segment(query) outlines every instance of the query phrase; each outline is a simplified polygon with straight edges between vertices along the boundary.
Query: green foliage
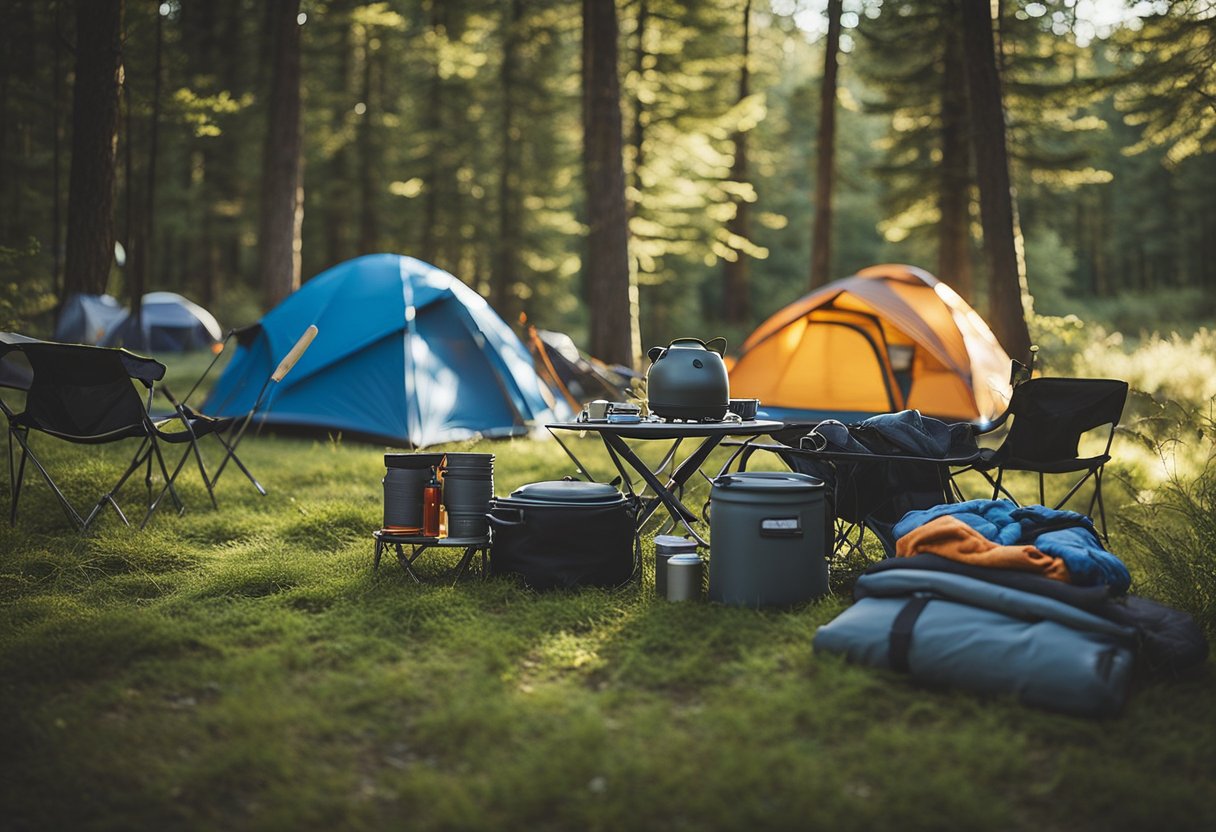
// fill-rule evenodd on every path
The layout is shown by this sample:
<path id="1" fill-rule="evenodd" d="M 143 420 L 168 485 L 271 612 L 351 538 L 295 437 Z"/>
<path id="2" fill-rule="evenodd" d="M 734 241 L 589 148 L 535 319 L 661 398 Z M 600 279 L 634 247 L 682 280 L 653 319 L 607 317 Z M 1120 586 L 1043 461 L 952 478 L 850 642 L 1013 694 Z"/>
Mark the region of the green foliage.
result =
<path id="1" fill-rule="evenodd" d="M 1213 8 L 1209 0 L 1182 0 L 1165 4 L 1165 9 L 1148 17 L 1133 31 L 1120 31 L 1118 38 L 1129 56 L 1130 67 L 1116 101 L 1127 123 L 1141 127 L 1141 140 L 1125 150 L 1131 155 L 1151 148 L 1163 148 L 1166 162 L 1172 166 L 1192 157 L 1216 151 L 1216 81 L 1211 70 L 1216 63 L 1216 32 L 1213 25 Z"/>
<path id="2" fill-rule="evenodd" d="M 54 308 L 56 299 L 44 281 L 27 276 L 40 249 L 37 240 L 31 238 L 23 248 L 0 247 L 0 331 L 28 331 L 34 321 Z"/>
<path id="3" fill-rule="evenodd" d="M 1135 507 L 1119 515 L 1118 526 L 1130 542 L 1142 571 L 1140 585 L 1144 593 L 1190 611 L 1211 637 L 1216 637 L 1216 418 L 1216 396 L 1201 410 L 1168 402 L 1128 430 L 1158 457 L 1166 474 L 1163 482 L 1153 490 L 1141 492 Z"/>

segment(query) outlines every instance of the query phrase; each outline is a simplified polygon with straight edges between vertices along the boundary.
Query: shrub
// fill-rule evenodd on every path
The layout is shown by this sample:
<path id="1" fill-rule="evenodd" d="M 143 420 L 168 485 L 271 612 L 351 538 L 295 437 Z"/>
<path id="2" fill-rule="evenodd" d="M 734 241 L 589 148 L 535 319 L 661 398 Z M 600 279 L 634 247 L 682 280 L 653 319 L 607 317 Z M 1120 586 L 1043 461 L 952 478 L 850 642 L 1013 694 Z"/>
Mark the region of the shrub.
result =
<path id="1" fill-rule="evenodd" d="M 1136 560 L 1145 594 L 1192 613 L 1208 634 L 1216 634 L 1216 417 L 1216 398 L 1208 402 L 1206 414 L 1175 404 L 1166 404 L 1156 416 L 1140 420 L 1128 432 L 1157 452 L 1167 475 L 1154 491 L 1142 491 L 1134 505 L 1116 519 L 1117 525 L 1130 543 L 1129 554 Z M 1180 456 L 1199 455 L 1196 475 L 1182 473 Z"/>

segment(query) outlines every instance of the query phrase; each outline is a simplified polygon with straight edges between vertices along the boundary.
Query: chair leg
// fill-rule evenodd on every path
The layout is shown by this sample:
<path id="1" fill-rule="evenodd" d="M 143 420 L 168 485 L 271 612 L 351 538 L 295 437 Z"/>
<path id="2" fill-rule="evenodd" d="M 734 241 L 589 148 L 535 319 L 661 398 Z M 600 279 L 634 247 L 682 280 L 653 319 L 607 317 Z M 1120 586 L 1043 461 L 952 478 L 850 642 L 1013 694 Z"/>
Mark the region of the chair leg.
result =
<path id="1" fill-rule="evenodd" d="M 186 453 L 188 456 L 192 453 L 196 460 L 202 481 L 208 492 L 213 508 L 218 509 L 218 506 L 214 492 L 213 483 L 208 477 L 198 444 L 197 440 L 192 439 Z"/>
<path id="2" fill-rule="evenodd" d="M 1098 468 L 1095 474 L 1095 489 L 1093 498 L 1091 500 L 1090 514 L 1092 518 L 1092 510 L 1094 502 L 1098 505 L 1101 537 L 1104 545 L 1110 546 L 1104 507 L 1104 501 L 1102 493 L 1102 481 L 1103 467 Z"/>
<path id="3" fill-rule="evenodd" d="M 40 461 L 28 446 L 27 437 L 15 432 L 14 435 L 23 450 L 22 457 L 18 472 L 18 482 L 23 481 L 24 466 L 27 458 L 31 461 L 49 486 L 66 514 L 76 525 L 78 530 L 84 531 L 84 520 L 63 494 Z M 12 511 L 13 522 L 15 523 L 16 511 L 16 501 L 14 501 Z"/>
<path id="4" fill-rule="evenodd" d="M 159 495 L 150 503 L 146 513 L 140 525 L 141 529 L 145 528 L 150 519 L 167 493 L 169 494 L 178 508 L 179 515 L 184 513 L 184 506 L 178 497 L 174 488 L 174 481 L 184 466 L 190 455 L 188 450 L 181 458 L 171 476 L 158 446 L 153 440 L 152 451 L 156 457 L 166 482 Z"/>
<path id="5" fill-rule="evenodd" d="M 150 451 L 147 447 L 147 439 L 143 439 L 127 469 L 108 493 L 102 496 L 86 518 L 83 526 L 87 528 L 103 509 L 107 503 L 112 506 L 124 524 L 129 526 L 130 523 L 117 501 L 117 495 L 130 477 L 148 458 Z"/>
<path id="6" fill-rule="evenodd" d="M 219 477 L 227 463 L 230 459 L 250 481 L 262 496 L 266 496 L 267 491 L 236 455 L 236 446 L 239 442 L 239 439 L 231 444 L 222 436 L 217 433 L 216 438 L 225 447 L 226 451 L 224 458 L 221 462 L 211 480 L 213 487 L 218 481 Z"/>
<path id="7" fill-rule="evenodd" d="M 23 447 L 22 449 L 20 462 L 16 470 L 15 479 L 10 480 L 13 484 L 11 497 L 10 520 L 10 525 L 15 525 L 16 518 L 18 510 L 18 505 L 22 489 L 25 466 L 27 455 L 27 450 Z"/>

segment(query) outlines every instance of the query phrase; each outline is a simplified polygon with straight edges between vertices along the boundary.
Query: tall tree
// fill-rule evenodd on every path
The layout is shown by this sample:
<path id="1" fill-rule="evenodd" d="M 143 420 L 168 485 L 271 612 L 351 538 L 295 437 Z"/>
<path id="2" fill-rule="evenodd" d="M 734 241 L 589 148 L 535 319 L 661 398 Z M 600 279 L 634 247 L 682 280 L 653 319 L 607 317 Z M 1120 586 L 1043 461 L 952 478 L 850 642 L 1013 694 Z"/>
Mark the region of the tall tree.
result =
<path id="1" fill-rule="evenodd" d="M 630 268 L 622 154 L 623 139 L 618 70 L 618 25 L 614 0 L 582 0 L 582 60 L 584 137 L 583 160 L 588 231 L 587 258 L 583 272 L 591 315 L 590 351 L 604 361 L 637 367 L 640 357 L 637 286 Z"/>
<path id="2" fill-rule="evenodd" d="M 988 4 L 975 2 L 961 2 L 962 35 L 972 130 L 971 135 L 979 188 L 984 250 L 989 269 L 989 318 L 996 338 L 1013 358 L 1024 359 L 1029 355 L 1030 343 L 1024 300 L 1026 293 L 1025 265 L 1020 250 L 1022 244 L 1014 194 L 1010 179 L 1004 111 L 992 19 Z"/>
<path id="3" fill-rule="evenodd" d="M 515 102 L 518 96 L 523 8 L 523 0 L 511 0 L 504 9 L 503 32 L 503 52 L 500 73 L 501 112 L 500 133 L 501 149 L 498 196 L 498 231 L 491 271 L 491 304 L 508 322 L 516 317 L 514 290 L 518 277 L 518 255 L 521 243 L 521 208 L 519 196 L 520 162 L 520 145 Z"/>
<path id="4" fill-rule="evenodd" d="M 842 8 L 843 0 L 829 0 L 827 7 L 828 26 L 825 43 L 824 70 L 821 85 L 815 192 L 815 209 L 811 248 L 810 287 L 813 289 L 826 284 L 831 278 L 832 198 L 835 169 L 835 132 L 837 85 Z"/>
<path id="5" fill-rule="evenodd" d="M 723 310 L 725 319 L 732 323 L 744 323 L 751 320 L 749 268 L 750 258 L 748 253 L 739 250 L 735 258 L 726 260 L 724 264 L 724 275 Z M 750 29 L 752 5 L 751 0 L 745 0 L 742 18 L 742 42 L 738 102 L 743 103 L 750 95 Z M 730 175 L 732 182 L 743 183 L 748 181 L 749 170 L 748 149 L 748 131 L 740 130 L 733 134 L 734 154 Z M 727 222 L 727 229 L 734 238 L 750 239 L 750 202 L 739 195 L 732 199 L 735 208 L 733 217 Z"/>
<path id="6" fill-rule="evenodd" d="M 77 35 L 73 113 L 72 155 L 69 182 L 68 228 L 62 300 L 77 292 L 104 294 L 114 253 L 115 150 L 119 112 L 119 97 L 122 66 L 122 42 L 123 0 L 77 0 Z"/>
<path id="7" fill-rule="evenodd" d="M 300 121 L 300 45 L 299 0 L 268 0 L 267 19 L 270 27 L 271 61 L 268 120 L 263 157 L 262 199 L 258 236 L 259 269 L 265 306 L 271 307 L 298 288 L 300 283 L 300 226 L 302 219 L 302 167 Z"/>
<path id="8" fill-rule="evenodd" d="M 971 196 L 971 160 L 967 140 L 967 104 L 965 91 L 959 83 L 964 71 L 962 44 L 955 27 L 948 25 L 943 28 L 944 36 L 942 70 L 940 81 L 940 153 L 938 204 L 939 213 L 937 274 L 969 302 L 974 300 L 974 292 L 971 261 L 970 214 Z M 952 7 L 959 0 L 950 0 Z"/>
<path id="9" fill-rule="evenodd" d="M 147 286 L 147 279 L 155 236 L 156 218 L 156 172 L 160 133 L 159 128 L 163 66 L 164 16 L 158 9 L 156 17 L 155 49 L 153 86 L 148 136 L 145 202 L 142 212 L 137 210 L 133 213 L 142 222 L 139 231 L 129 229 L 128 242 L 128 303 L 134 322 L 131 332 L 142 333 L 142 299 Z M 134 199 L 134 187 L 128 163 L 128 200 Z M 127 153 L 131 153 L 131 135 L 127 139 Z M 147 348 L 147 344 L 139 343 L 138 347 Z"/>

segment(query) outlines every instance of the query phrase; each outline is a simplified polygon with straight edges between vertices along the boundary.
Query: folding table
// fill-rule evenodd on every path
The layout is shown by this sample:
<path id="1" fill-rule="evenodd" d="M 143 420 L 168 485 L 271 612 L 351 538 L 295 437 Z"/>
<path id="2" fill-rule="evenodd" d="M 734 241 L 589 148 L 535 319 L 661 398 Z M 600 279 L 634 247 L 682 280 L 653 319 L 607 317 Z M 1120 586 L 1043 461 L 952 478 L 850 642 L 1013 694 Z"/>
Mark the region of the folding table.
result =
<path id="1" fill-rule="evenodd" d="M 481 571 L 485 575 L 486 559 L 490 541 L 488 536 L 469 538 L 448 537 L 444 538 L 407 534 L 398 534 L 385 530 L 378 530 L 373 533 L 375 541 L 373 569 L 378 569 L 384 548 L 389 545 L 394 547 L 398 561 L 405 572 L 417 583 L 423 582 L 413 567 L 414 562 L 430 548 L 462 548 L 464 551 L 454 570 L 454 580 L 457 580 L 468 571 L 476 554 L 481 552 Z M 409 553 L 405 553 L 405 547 L 409 547 Z"/>
<path id="2" fill-rule="evenodd" d="M 753 438 L 780 430 L 784 424 L 778 421 L 753 420 L 749 421 L 691 422 L 644 421 L 635 423 L 589 422 L 547 423 L 546 428 L 589 481 L 595 481 L 583 464 L 558 436 L 558 430 L 596 433 L 603 443 L 626 488 L 633 492 L 627 466 L 637 473 L 655 494 L 644 502 L 636 523 L 639 531 L 660 506 L 664 507 L 675 521 L 703 546 L 707 543 L 690 525 L 698 521 L 698 515 L 681 502 L 678 493 L 724 439 L 732 436 Z M 651 469 L 629 445 L 626 440 L 671 440 L 673 444 L 656 467 Z M 674 462 L 681 443 L 686 439 L 699 441 L 696 447 L 676 465 L 665 483 L 659 477 L 659 472 Z"/>

